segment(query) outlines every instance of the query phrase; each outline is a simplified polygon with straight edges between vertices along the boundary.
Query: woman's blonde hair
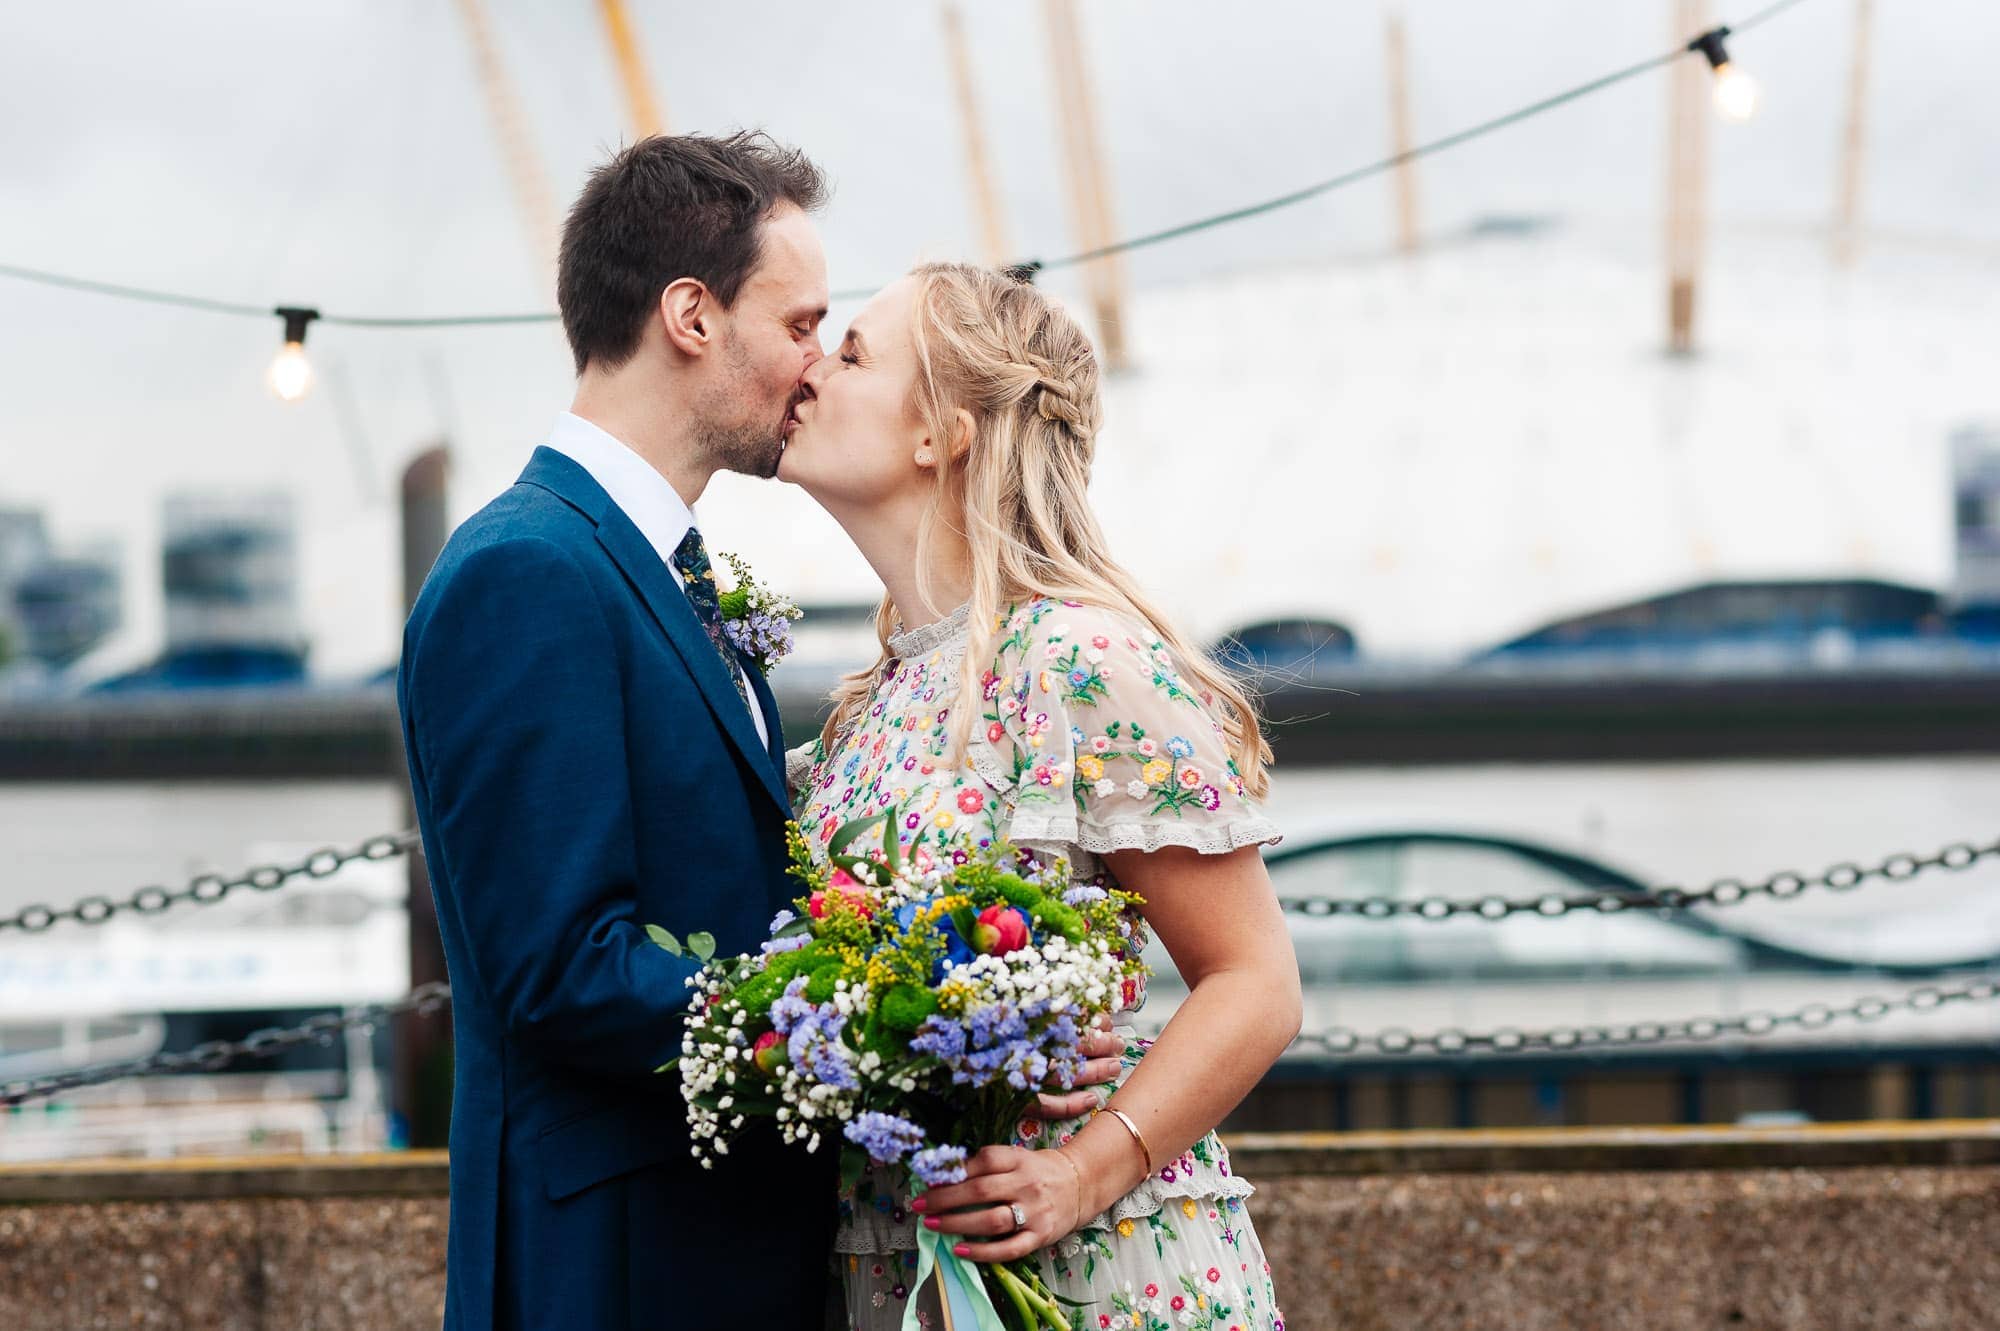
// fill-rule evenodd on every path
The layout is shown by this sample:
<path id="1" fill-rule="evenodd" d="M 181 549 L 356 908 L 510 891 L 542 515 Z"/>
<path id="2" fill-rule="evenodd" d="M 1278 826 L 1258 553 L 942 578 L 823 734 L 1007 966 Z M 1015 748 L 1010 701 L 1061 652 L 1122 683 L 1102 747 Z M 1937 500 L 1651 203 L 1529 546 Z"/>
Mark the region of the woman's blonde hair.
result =
<path id="1" fill-rule="evenodd" d="M 1086 494 L 1101 412 L 1098 359 L 1083 328 L 1041 290 L 991 270 L 957 264 L 927 264 L 917 268 L 913 341 L 917 366 L 912 408 L 936 443 L 937 496 L 918 530 L 918 590 L 935 605 L 929 574 L 940 524 L 960 534 L 969 546 L 971 581 L 969 632 L 960 688 L 961 699 L 977 699 L 997 644 L 999 621 L 1009 607 L 1042 598 L 1073 600 L 1133 616 L 1151 628 L 1166 645 L 1192 689 L 1213 701 L 1232 756 L 1250 794 L 1266 794 L 1270 756 L 1252 700 L 1224 670 L 1183 638 L 1111 556 Z M 882 652 L 873 665 L 844 677 L 832 692 L 833 709 L 822 735 L 828 748 L 862 708 L 890 658 L 888 641 L 900 625 L 897 609 L 886 597 L 876 613 Z M 953 752 L 963 753 L 976 709 L 961 704 L 951 721 Z M 974 437 L 958 457 L 951 456 L 961 407 L 974 419 Z"/>

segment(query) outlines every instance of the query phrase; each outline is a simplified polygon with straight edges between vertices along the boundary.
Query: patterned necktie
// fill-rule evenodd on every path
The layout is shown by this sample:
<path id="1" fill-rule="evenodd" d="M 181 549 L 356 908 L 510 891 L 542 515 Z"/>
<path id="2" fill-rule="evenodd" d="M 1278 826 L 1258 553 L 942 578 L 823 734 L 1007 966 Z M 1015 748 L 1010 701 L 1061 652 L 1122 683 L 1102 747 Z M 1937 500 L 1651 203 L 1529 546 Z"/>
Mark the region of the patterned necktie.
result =
<path id="1" fill-rule="evenodd" d="M 709 557 L 698 529 L 691 526 L 675 551 L 672 562 L 682 575 L 685 591 L 690 604 L 722 659 L 726 673 L 747 707 L 751 704 L 734 649 L 723 629 L 719 600 Z"/>

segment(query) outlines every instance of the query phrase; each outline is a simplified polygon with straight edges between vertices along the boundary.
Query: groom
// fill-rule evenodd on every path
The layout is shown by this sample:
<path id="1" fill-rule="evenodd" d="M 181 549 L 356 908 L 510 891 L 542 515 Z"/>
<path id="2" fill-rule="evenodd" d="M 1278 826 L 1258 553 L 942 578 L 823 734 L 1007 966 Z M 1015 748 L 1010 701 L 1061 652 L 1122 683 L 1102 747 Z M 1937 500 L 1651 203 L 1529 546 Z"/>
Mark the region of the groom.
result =
<path id="1" fill-rule="evenodd" d="M 445 1327 L 623 1329 L 717 1324 L 778 1329 L 821 1326 L 835 1210 L 834 1154 L 782 1148 L 769 1125 L 753 1125 L 711 1171 L 694 1166 L 676 1078 L 652 1070 L 677 1055 L 694 965 L 651 944 L 644 926 L 713 933 L 720 954 L 754 951 L 794 892 L 786 879 L 784 753 L 775 704 L 762 676 L 722 635 L 707 552 L 690 508 L 719 469 L 773 477 L 801 375 L 822 356 L 818 330 L 828 302 L 824 256 L 810 219 L 826 190 L 811 162 L 760 134 L 645 138 L 594 172 L 564 225 L 558 299 L 579 380 L 575 398 L 515 485 L 456 531 L 430 574 L 406 628 L 397 689 L 411 777 L 454 997 L 455 1064 Z M 1111 1078 L 1117 1041 L 1087 1040 L 1086 1082 Z M 1096 1105 L 1088 1091 L 1044 1103 L 1051 1117 Z"/>

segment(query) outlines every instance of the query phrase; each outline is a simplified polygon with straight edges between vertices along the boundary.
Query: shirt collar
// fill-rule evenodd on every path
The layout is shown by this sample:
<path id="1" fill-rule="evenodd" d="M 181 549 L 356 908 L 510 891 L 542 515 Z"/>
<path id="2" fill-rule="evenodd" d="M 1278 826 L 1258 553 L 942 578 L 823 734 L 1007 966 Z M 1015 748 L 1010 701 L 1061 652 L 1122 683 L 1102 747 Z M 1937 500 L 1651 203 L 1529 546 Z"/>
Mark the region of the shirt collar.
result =
<path id="1" fill-rule="evenodd" d="M 600 427 L 572 413 L 564 412 L 558 417 L 546 443 L 584 468 L 647 539 L 664 563 L 673 568 L 673 556 L 696 518 L 671 483 L 632 449 Z"/>

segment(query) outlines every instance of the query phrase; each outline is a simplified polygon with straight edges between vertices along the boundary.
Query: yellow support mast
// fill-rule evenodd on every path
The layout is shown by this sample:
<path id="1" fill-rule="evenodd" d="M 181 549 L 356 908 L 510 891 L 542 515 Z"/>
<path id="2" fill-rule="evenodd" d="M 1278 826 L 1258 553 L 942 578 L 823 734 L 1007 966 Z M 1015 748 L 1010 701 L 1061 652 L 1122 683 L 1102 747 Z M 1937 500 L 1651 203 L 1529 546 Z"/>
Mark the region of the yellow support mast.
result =
<path id="1" fill-rule="evenodd" d="M 663 110 L 653 92 L 633 25 L 622 0 L 600 0 L 600 9 L 613 51 L 614 59 L 625 94 L 632 126 L 639 138 L 667 133 L 667 121 Z"/>

